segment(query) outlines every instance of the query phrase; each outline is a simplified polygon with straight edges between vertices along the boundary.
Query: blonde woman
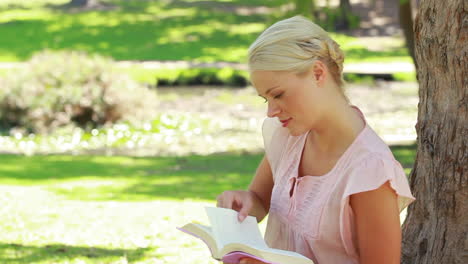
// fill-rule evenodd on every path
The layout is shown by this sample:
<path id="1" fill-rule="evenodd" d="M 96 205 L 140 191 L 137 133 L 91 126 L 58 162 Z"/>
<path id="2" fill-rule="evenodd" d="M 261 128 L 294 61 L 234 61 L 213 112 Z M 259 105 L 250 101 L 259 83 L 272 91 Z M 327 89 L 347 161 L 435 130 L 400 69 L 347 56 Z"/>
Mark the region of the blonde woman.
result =
<path id="1" fill-rule="evenodd" d="M 255 216 L 260 222 L 268 213 L 268 219 L 265 240 L 270 247 L 295 251 L 311 259 L 317 264 L 395 264 L 400 263 L 401 245 L 401 233 L 399 213 L 414 200 L 402 167 L 394 158 L 390 150 L 367 123 L 359 108 L 352 106 L 344 93 L 342 75 L 344 56 L 339 47 L 322 28 L 305 18 L 296 16 L 276 23 L 263 32 L 249 49 L 249 66 L 252 83 L 259 95 L 265 99 L 268 105 L 267 117 L 263 125 L 265 155 L 258 168 L 248 190 L 225 191 L 217 197 L 218 206 L 237 210 L 240 222 L 248 215 Z M 256 260 L 245 258 L 240 263 L 261 263 Z"/>

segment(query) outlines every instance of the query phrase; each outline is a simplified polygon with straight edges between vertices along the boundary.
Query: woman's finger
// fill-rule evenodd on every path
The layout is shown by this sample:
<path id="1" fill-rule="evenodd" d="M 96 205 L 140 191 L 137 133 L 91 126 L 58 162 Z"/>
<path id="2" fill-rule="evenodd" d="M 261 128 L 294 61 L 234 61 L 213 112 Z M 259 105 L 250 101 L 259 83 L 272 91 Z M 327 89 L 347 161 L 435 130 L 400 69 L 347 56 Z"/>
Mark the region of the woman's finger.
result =
<path id="1" fill-rule="evenodd" d="M 233 198 L 231 192 L 227 191 L 224 191 L 219 197 L 218 195 L 218 200 L 217 207 L 225 208 L 230 209 L 232 209 L 232 200 Z"/>
<path id="2" fill-rule="evenodd" d="M 238 216 L 238 220 L 241 222 L 248 216 L 251 209 L 253 205 L 252 204 L 251 200 L 248 199 L 244 199 L 244 201 L 239 202 L 243 204 L 240 205 L 240 208 Z"/>

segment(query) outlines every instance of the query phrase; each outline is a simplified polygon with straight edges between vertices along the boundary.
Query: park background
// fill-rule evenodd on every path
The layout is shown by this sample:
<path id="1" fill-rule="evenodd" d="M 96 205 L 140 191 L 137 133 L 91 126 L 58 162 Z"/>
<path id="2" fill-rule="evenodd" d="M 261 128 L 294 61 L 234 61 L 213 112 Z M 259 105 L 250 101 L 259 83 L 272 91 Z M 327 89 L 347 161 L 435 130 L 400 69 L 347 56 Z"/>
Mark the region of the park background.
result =
<path id="1" fill-rule="evenodd" d="M 215 197 L 225 189 L 246 189 L 262 154 L 261 124 L 267 107 L 249 84 L 245 66 L 246 52 L 249 45 L 268 25 L 298 12 L 294 1 L 278 0 L 265 1 L 127 0 L 72 1 L 68 0 L 1 0 L 0 5 L 0 198 L 0 263 L 217 263 L 210 259 L 208 249 L 198 240 L 179 232 L 174 228 L 192 221 L 206 222 L 203 206 L 213 206 Z M 308 13 L 333 35 L 345 52 L 345 77 L 348 82 L 347 89 L 351 102 L 362 109 L 369 123 L 388 144 L 408 174 L 414 163 L 418 90 L 412 58 L 407 48 L 398 12 L 401 1 L 354 0 L 343 23 L 339 1 L 315 1 L 315 10 Z"/>

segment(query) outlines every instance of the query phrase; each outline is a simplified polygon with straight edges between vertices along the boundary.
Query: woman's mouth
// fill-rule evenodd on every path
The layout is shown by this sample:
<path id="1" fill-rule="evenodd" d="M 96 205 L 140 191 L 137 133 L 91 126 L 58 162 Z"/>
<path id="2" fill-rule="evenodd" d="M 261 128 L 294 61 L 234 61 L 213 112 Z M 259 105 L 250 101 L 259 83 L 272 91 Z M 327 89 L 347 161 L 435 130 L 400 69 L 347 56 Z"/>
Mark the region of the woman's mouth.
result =
<path id="1" fill-rule="evenodd" d="M 292 121 L 292 118 L 288 118 L 290 119 L 280 120 L 280 122 L 281 122 L 283 127 L 286 127 L 288 124 L 291 119 Z"/>

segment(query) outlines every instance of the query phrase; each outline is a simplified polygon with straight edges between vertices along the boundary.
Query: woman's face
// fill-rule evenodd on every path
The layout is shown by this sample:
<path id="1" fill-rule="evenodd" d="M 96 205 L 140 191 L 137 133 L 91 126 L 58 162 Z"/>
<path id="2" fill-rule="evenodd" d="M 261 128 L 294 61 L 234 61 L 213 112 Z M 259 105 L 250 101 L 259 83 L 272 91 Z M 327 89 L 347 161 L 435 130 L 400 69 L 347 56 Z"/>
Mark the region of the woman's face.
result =
<path id="1" fill-rule="evenodd" d="M 322 95 L 323 89 L 317 85 L 317 77 L 312 70 L 299 75 L 293 72 L 283 71 L 254 71 L 251 75 L 251 80 L 259 95 L 267 101 L 268 105 L 268 109 L 267 113 L 268 117 L 277 117 L 282 123 L 284 127 L 288 128 L 291 135 L 296 136 L 300 135 L 312 129 L 323 116 L 322 106 L 326 103 Z"/>

